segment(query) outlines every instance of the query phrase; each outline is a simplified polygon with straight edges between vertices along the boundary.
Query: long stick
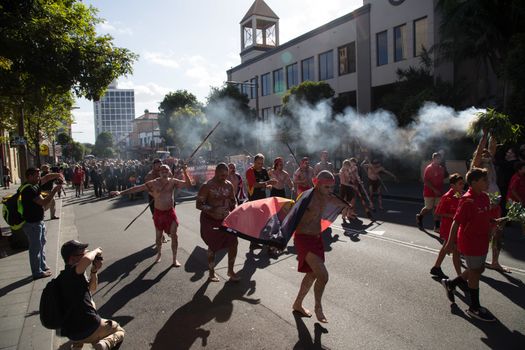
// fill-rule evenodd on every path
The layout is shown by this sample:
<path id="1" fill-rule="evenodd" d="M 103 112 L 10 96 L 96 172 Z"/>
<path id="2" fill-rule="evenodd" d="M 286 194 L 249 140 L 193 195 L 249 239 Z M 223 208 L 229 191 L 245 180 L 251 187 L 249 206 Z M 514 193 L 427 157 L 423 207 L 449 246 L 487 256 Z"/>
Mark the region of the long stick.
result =
<path id="1" fill-rule="evenodd" d="M 381 185 L 385 190 L 385 192 L 388 192 L 388 189 L 384 183 L 381 177 L 378 175 L 379 180 Z"/>
<path id="2" fill-rule="evenodd" d="M 300 167 L 300 164 L 298 160 L 295 155 L 295 154 L 287 142 L 284 142 L 284 143 L 287 147 L 288 148 L 290 153 L 299 167 Z"/>
<path id="3" fill-rule="evenodd" d="M 216 129 L 219 126 L 220 122 L 220 120 L 215 126 L 206 136 L 196 149 L 192 152 L 190 156 L 185 162 L 187 164 L 193 157 L 206 141 Z M 124 230 L 125 231 L 149 208 L 149 205 L 154 202 L 153 198 L 147 205 L 132 221 L 128 224 Z M 161 192 L 162 190 L 164 188 L 161 188 Z"/>
<path id="4" fill-rule="evenodd" d="M 193 157 L 203 145 L 211 135 L 217 128 L 220 124 L 221 122 L 219 121 L 215 126 L 206 136 L 203 140 L 198 146 L 191 154 L 186 160 L 185 163 L 187 164 Z"/>

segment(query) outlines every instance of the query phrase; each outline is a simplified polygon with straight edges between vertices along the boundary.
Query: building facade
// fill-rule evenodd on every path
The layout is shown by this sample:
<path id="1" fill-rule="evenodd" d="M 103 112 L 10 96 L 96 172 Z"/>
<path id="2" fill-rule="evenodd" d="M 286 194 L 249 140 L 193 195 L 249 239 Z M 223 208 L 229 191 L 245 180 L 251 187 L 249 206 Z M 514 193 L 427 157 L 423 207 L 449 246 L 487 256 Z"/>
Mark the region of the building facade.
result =
<path id="1" fill-rule="evenodd" d="M 129 136 L 130 144 L 129 148 L 132 154 L 136 157 L 142 158 L 142 157 L 154 154 L 158 150 L 163 146 L 163 140 L 160 135 L 160 129 L 158 123 L 158 113 L 152 113 L 146 110 L 145 113 L 132 121 L 132 131 Z"/>
<path id="2" fill-rule="evenodd" d="M 135 117 L 135 102 L 133 89 L 118 89 L 114 81 L 109 87 L 105 95 L 98 101 L 94 102 L 95 130 L 95 137 L 104 132 L 110 132 L 113 136 L 113 141 L 116 146 L 126 146 L 130 145 L 129 136 L 132 130 L 132 122 Z"/>
<path id="3" fill-rule="evenodd" d="M 241 64 L 227 71 L 227 79 L 231 82 L 237 82 L 250 99 L 250 105 L 257 110 L 257 114 L 263 121 L 280 112 L 282 95 L 292 87 L 304 81 L 324 81 L 330 84 L 336 94 L 347 106 L 351 106 L 364 114 L 376 108 L 382 95 L 397 81 L 396 70 L 419 65 L 421 52 L 425 48 L 430 48 L 437 39 L 437 24 L 434 0 L 364 0 L 362 7 L 287 42 L 279 45 L 279 18 L 263 0 L 256 0 L 241 22 Z M 441 66 L 438 73 L 446 79 L 449 69 L 445 66 Z"/>

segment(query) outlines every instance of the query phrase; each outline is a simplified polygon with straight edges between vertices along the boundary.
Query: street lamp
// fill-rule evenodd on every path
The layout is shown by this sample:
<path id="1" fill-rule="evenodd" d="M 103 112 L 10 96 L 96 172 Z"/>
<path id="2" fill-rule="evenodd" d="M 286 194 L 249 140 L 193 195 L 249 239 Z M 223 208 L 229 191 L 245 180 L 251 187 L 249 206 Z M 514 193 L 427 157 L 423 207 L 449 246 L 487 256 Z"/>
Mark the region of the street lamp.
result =
<path id="1" fill-rule="evenodd" d="M 225 84 L 237 85 L 255 87 L 255 95 L 256 113 L 256 117 L 258 120 L 259 116 L 259 102 L 258 83 L 258 75 L 253 78 L 255 79 L 255 83 L 248 82 L 232 81 L 225 81 Z"/>

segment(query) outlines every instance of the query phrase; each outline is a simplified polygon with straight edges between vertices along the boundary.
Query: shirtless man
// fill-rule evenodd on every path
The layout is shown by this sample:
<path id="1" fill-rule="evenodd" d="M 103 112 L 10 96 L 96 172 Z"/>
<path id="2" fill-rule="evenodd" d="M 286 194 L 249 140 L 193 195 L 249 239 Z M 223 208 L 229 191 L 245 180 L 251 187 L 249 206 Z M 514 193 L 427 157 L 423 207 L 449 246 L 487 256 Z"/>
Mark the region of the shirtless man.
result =
<path id="1" fill-rule="evenodd" d="M 215 272 L 215 255 L 217 251 L 228 248 L 228 267 L 227 274 L 230 278 L 230 281 L 239 281 L 240 278 L 237 276 L 233 269 L 237 253 L 237 247 L 238 243 L 237 238 L 233 235 L 220 230 L 221 223 L 236 206 L 235 191 L 234 187 L 231 182 L 227 180 L 228 174 L 228 166 L 224 163 L 219 163 L 216 167 L 214 177 L 201 186 L 196 201 L 196 208 L 201 210 L 200 220 L 201 228 L 201 237 L 208 246 L 208 254 L 209 281 L 218 283 L 219 279 Z"/>
<path id="2" fill-rule="evenodd" d="M 367 158 L 360 164 L 367 170 L 367 174 L 369 187 L 369 194 L 372 201 L 371 204 L 371 209 L 374 210 L 373 199 L 376 194 L 378 198 L 378 205 L 380 210 L 383 210 L 382 201 L 382 196 L 381 189 L 382 181 L 380 175 L 382 172 L 390 176 L 395 180 L 397 180 L 396 176 L 392 173 L 384 168 L 379 160 L 376 159 L 372 160 L 371 164 L 369 163 Z"/>
<path id="3" fill-rule="evenodd" d="M 144 178 L 144 182 L 147 182 L 155 179 L 159 177 L 159 172 L 161 164 L 162 166 L 162 161 L 158 158 L 157 158 L 153 160 L 153 165 L 151 171 L 148 172 Z M 150 193 L 148 193 L 148 196 L 149 206 L 152 216 L 154 213 L 154 199 Z M 167 243 L 168 241 L 164 234 L 162 234 L 162 241 L 163 243 Z"/>
<path id="4" fill-rule="evenodd" d="M 283 158 L 279 157 L 274 160 L 274 164 L 272 168 L 269 173 L 270 177 L 271 178 L 276 180 L 273 185 L 270 192 L 270 196 L 274 197 L 275 196 L 286 198 L 285 186 L 289 187 L 290 191 L 293 191 L 293 182 L 291 181 L 289 173 L 283 169 L 284 167 L 284 163 Z"/>
<path id="5" fill-rule="evenodd" d="M 333 175 L 334 171 L 334 167 L 332 163 L 328 161 L 328 150 L 327 152 L 326 150 L 321 152 L 320 157 L 320 162 L 317 163 L 314 168 L 314 175 L 317 176 L 317 174 L 323 170 L 327 170 L 331 172 Z"/>
<path id="6" fill-rule="evenodd" d="M 358 197 L 368 218 L 373 221 L 373 218 L 369 208 L 366 203 L 365 199 L 362 192 L 366 191 L 365 190 L 362 181 L 359 175 L 358 161 L 355 157 L 350 158 L 349 179 L 349 183 L 352 188 L 354 192 L 354 195 L 350 203 L 354 208 L 355 206 L 356 197 Z"/>
<path id="7" fill-rule="evenodd" d="M 300 166 L 294 174 L 294 182 L 297 188 L 296 194 L 298 195 L 307 190 L 313 187 L 312 180 L 314 176 L 314 172 L 313 168 L 309 165 L 309 161 L 308 157 L 304 157 L 301 161 Z"/>
<path id="8" fill-rule="evenodd" d="M 173 197 L 172 193 L 175 188 L 184 187 L 191 187 L 192 183 L 186 172 L 186 167 L 183 168 L 183 172 L 185 181 L 170 177 L 171 173 L 168 165 L 161 165 L 159 171 L 160 178 L 149 181 L 142 185 L 137 186 L 121 191 L 112 191 L 110 196 L 115 196 L 144 191 L 148 191 L 154 199 L 154 210 L 153 219 L 156 231 L 156 239 L 157 257 L 155 262 L 160 262 L 161 258 L 162 239 L 163 231 L 171 236 L 171 245 L 173 256 L 173 267 L 180 267 L 181 265 L 177 259 L 177 255 L 178 241 L 177 237 L 178 221 L 175 210 Z"/>
<path id="9" fill-rule="evenodd" d="M 316 178 L 317 182 L 313 190 L 312 197 L 305 212 L 297 226 L 294 236 L 294 243 L 297 253 L 299 266 L 297 271 L 306 273 L 303 279 L 298 294 L 292 307 L 293 310 L 307 317 L 311 317 L 311 312 L 303 306 L 303 301 L 313 284 L 314 285 L 315 313 L 318 320 L 323 323 L 328 322 L 323 312 L 321 301 L 325 286 L 328 281 L 328 272 L 324 262 L 324 252 L 323 241 L 321 235 L 321 222 L 323 214 L 328 206 L 342 213 L 343 218 L 353 220 L 355 216 L 352 208 L 333 195 L 333 191 L 335 183 L 334 177 L 331 172 L 325 170 L 320 172 Z"/>

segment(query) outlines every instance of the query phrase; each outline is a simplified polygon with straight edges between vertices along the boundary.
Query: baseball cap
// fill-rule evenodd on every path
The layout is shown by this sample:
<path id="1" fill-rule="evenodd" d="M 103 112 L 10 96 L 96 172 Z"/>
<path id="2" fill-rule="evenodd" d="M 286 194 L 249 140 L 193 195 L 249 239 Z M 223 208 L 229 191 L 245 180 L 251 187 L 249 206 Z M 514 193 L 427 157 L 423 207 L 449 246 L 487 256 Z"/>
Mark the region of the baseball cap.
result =
<path id="1" fill-rule="evenodd" d="M 62 245 L 61 252 L 62 257 L 66 263 L 67 263 L 70 257 L 71 256 L 76 252 L 80 250 L 83 250 L 88 247 L 88 244 L 84 243 L 79 242 L 81 241 L 75 240 L 70 240 Z"/>

